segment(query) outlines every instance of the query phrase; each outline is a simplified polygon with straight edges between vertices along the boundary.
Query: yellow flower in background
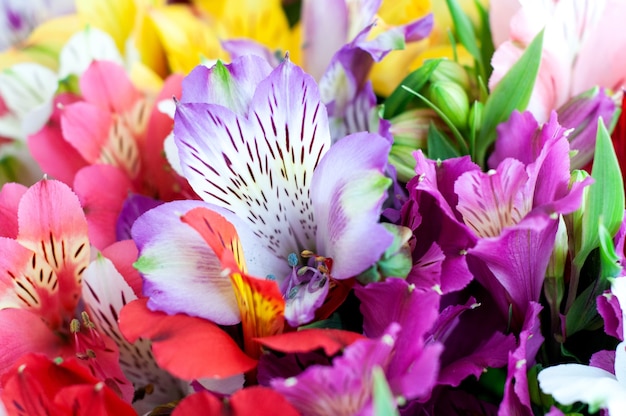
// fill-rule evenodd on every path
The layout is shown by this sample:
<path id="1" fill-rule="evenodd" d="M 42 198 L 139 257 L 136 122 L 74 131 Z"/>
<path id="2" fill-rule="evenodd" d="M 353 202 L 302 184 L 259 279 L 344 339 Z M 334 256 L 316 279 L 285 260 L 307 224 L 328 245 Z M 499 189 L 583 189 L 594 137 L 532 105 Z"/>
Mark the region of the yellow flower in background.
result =
<path id="1" fill-rule="evenodd" d="M 407 0 L 401 1 L 383 0 L 379 14 L 381 19 L 380 26 L 404 24 L 412 19 L 433 12 L 435 23 L 431 35 L 425 40 L 410 44 L 403 50 L 391 51 L 383 61 L 374 65 L 371 76 L 376 93 L 383 96 L 388 96 L 400 83 L 404 77 L 421 66 L 428 59 L 445 57 L 453 60 L 454 54 L 448 33 L 453 27 L 446 0 Z M 474 23 L 478 25 L 478 14 L 474 0 L 458 0 L 459 4 Z M 463 64 L 472 65 L 473 61 L 471 57 L 461 45 L 456 45 L 456 51 L 459 62 Z M 478 0 L 486 8 L 490 0 Z"/>

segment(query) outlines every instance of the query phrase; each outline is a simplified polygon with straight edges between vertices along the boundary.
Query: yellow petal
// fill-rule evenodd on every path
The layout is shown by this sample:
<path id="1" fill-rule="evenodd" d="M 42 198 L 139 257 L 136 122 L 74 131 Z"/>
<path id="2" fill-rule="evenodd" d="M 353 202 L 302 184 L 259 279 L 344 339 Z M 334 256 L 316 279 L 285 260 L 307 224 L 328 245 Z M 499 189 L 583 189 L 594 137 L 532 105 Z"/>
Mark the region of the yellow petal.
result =
<path id="1" fill-rule="evenodd" d="M 156 96 L 163 87 L 163 79 L 148 66 L 140 62 L 134 62 L 131 67 L 130 78 L 134 86 L 140 90 L 152 96 Z"/>
<path id="2" fill-rule="evenodd" d="M 225 29 L 227 38 L 249 38 L 267 46 L 270 50 L 283 49 L 289 42 L 290 28 L 280 0 L 229 0 L 226 7 L 221 7 L 212 6 L 207 9 L 218 19 Z M 206 5 L 209 0 L 198 2 Z"/>
<path id="3" fill-rule="evenodd" d="M 431 0 L 383 0 L 380 8 L 378 14 L 388 25 L 401 25 L 406 24 L 420 17 L 423 17 L 431 11 Z M 435 2 L 445 4 L 445 2 L 440 0 Z"/>
<path id="4" fill-rule="evenodd" d="M 253 358 L 258 358 L 261 353 L 260 346 L 253 338 L 275 335 L 281 333 L 284 327 L 284 314 L 285 302 L 276 282 L 269 280 L 254 278 L 241 273 L 232 273 L 231 278 L 241 315 L 244 341 L 244 351 Z"/>
<path id="5" fill-rule="evenodd" d="M 83 22 L 98 28 L 109 33 L 114 39 L 119 50 L 124 54 L 126 43 L 135 25 L 137 9 L 134 1 L 126 0 L 76 0 L 76 5 L 77 11 Z"/>
<path id="6" fill-rule="evenodd" d="M 209 25 L 203 17 L 193 13 L 192 9 L 184 5 L 175 4 L 149 10 L 148 15 L 152 22 L 162 44 L 166 55 L 169 68 L 171 72 L 188 73 L 204 59 L 224 59 L 228 57 L 222 49 L 217 35 L 213 25 Z"/>

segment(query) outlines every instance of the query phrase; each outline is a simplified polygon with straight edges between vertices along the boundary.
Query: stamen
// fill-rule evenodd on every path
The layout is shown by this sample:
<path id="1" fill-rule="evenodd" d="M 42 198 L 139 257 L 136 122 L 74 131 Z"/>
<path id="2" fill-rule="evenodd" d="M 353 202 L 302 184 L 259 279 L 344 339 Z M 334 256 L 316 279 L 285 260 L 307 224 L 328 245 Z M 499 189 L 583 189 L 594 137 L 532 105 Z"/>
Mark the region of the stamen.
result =
<path id="1" fill-rule="evenodd" d="M 291 267 L 295 267 L 298 265 L 299 261 L 298 257 L 296 253 L 290 253 L 288 256 L 287 261 L 288 259 L 288 263 Z"/>
<path id="2" fill-rule="evenodd" d="M 310 258 L 316 256 L 312 251 L 308 250 L 303 250 L 301 253 L 301 257 L 306 258 Z"/>
<path id="3" fill-rule="evenodd" d="M 78 319 L 72 319 L 70 323 L 70 332 L 73 334 L 80 332 L 80 321 L 79 323 Z"/>

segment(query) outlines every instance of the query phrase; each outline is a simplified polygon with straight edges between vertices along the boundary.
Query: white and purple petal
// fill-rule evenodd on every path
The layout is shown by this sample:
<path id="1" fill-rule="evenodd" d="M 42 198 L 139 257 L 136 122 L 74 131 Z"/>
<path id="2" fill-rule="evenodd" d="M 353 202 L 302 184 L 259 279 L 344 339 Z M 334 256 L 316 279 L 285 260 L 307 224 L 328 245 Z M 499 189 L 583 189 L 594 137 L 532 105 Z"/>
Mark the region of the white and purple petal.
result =
<path id="1" fill-rule="evenodd" d="M 150 385 L 154 388 L 151 394 L 133 403 L 136 410 L 141 413 L 147 412 L 159 404 L 179 399 L 184 395 L 183 384 L 157 365 L 152 355 L 150 341 L 141 339 L 132 344 L 125 340 L 121 333 L 118 323 L 119 313 L 124 306 L 137 298 L 132 289 L 110 260 L 99 254 L 96 259 L 90 263 L 83 275 L 82 298 L 90 311 L 91 319 L 96 323 L 96 327 L 106 335 L 115 341 L 119 349 L 119 362 L 124 373 L 137 389 Z"/>
<path id="2" fill-rule="evenodd" d="M 251 101 L 258 84 L 269 75 L 272 69 L 266 60 L 254 55 L 247 55 L 235 60 L 230 64 L 225 65 L 219 61 L 211 68 L 201 65 L 197 66 L 183 79 L 181 103 L 198 103 L 217 104 L 228 108 L 235 113 L 241 116 L 246 116 Z"/>
<path id="3" fill-rule="evenodd" d="M 201 103 L 179 103 L 175 118 L 174 134 L 179 151 L 182 168 L 191 185 L 201 198 L 210 203 L 231 211 L 244 220 L 255 234 L 277 257 L 284 259 L 292 252 L 298 253 L 304 248 L 314 249 L 316 228 L 310 198 L 310 188 L 314 169 L 331 145 L 326 112 L 313 79 L 287 59 L 257 87 L 247 117 L 238 116 L 230 110 L 221 106 Z"/>
<path id="4" fill-rule="evenodd" d="M 333 56 L 348 40 L 349 20 L 349 10 L 346 0 L 304 0 L 302 6 L 302 20 L 304 40 L 304 64 L 310 74 L 317 80 L 321 79 Z"/>
<path id="5" fill-rule="evenodd" d="M 378 134 L 358 133 L 338 141 L 323 158 L 313 176 L 311 194 L 317 230 L 316 239 L 317 254 L 332 258 L 333 262 L 331 274 L 339 280 L 355 276 L 371 266 L 377 261 L 393 241 L 393 237 L 382 225 L 378 223 L 387 189 L 392 181 L 384 175 L 390 144 Z"/>
<path id="6" fill-rule="evenodd" d="M 153 310 L 159 310 L 169 314 L 182 313 L 203 318 L 224 325 L 231 325 L 240 322 L 240 315 L 231 281 L 223 275 L 220 261 L 203 239 L 194 229 L 181 222 L 180 217 L 193 208 L 206 205 L 201 201 L 177 201 L 161 205 L 143 214 L 133 225 L 132 234 L 141 255 L 135 265 L 144 278 L 143 294 L 149 298 L 148 307 Z"/>

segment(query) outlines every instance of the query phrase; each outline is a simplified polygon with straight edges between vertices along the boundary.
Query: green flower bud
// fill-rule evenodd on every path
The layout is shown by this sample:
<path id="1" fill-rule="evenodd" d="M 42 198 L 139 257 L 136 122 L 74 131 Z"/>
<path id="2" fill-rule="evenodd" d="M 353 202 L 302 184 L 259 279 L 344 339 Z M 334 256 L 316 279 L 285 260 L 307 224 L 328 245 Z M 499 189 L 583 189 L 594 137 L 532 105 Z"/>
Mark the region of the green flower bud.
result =
<path id="1" fill-rule="evenodd" d="M 564 216 L 565 222 L 569 231 L 570 241 L 570 251 L 573 253 L 577 253 L 581 250 L 582 236 L 582 231 L 583 215 L 586 209 L 589 190 L 589 187 L 585 187 L 580 207 L 575 211 Z M 585 171 L 581 170 L 574 170 L 571 175 L 570 184 L 571 189 L 572 184 L 583 181 L 583 180 L 590 175 Z"/>
<path id="2" fill-rule="evenodd" d="M 482 121 L 484 105 L 481 101 L 475 101 L 472 105 L 469 115 L 469 128 L 475 131 L 479 131 Z"/>
<path id="3" fill-rule="evenodd" d="M 445 114 L 453 125 L 460 130 L 465 130 L 467 127 L 469 112 L 469 100 L 467 94 L 462 86 L 451 81 L 437 81 L 430 84 L 427 89 L 426 94 L 427 98 Z"/>
<path id="4" fill-rule="evenodd" d="M 390 132 L 394 135 L 394 140 L 389 157 L 389 161 L 396 169 L 400 181 L 407 182 L 415 175 L 415 168 L 416 162 L 412 153 L 419 149 L 427 149 L 427 144 L 428 132 L 430 123 L 434 123 L 441 130 L 446 130 L 445 124 L 439 117 L 434 110 L 430 109 L 421 108 L 411 110 L 404 112 L 389 120 L 391 124 Z"/>
<path id="5" fill-rule="evenodd" d="M 469 94 L 471 90 L 471 86 L 470 79 L 464 67 L 455 61 L 443 59 L 437 66 L 431 75 L 429 80 L 432 84 L 441 81 L 448 81 L 457 84 Z"/>

